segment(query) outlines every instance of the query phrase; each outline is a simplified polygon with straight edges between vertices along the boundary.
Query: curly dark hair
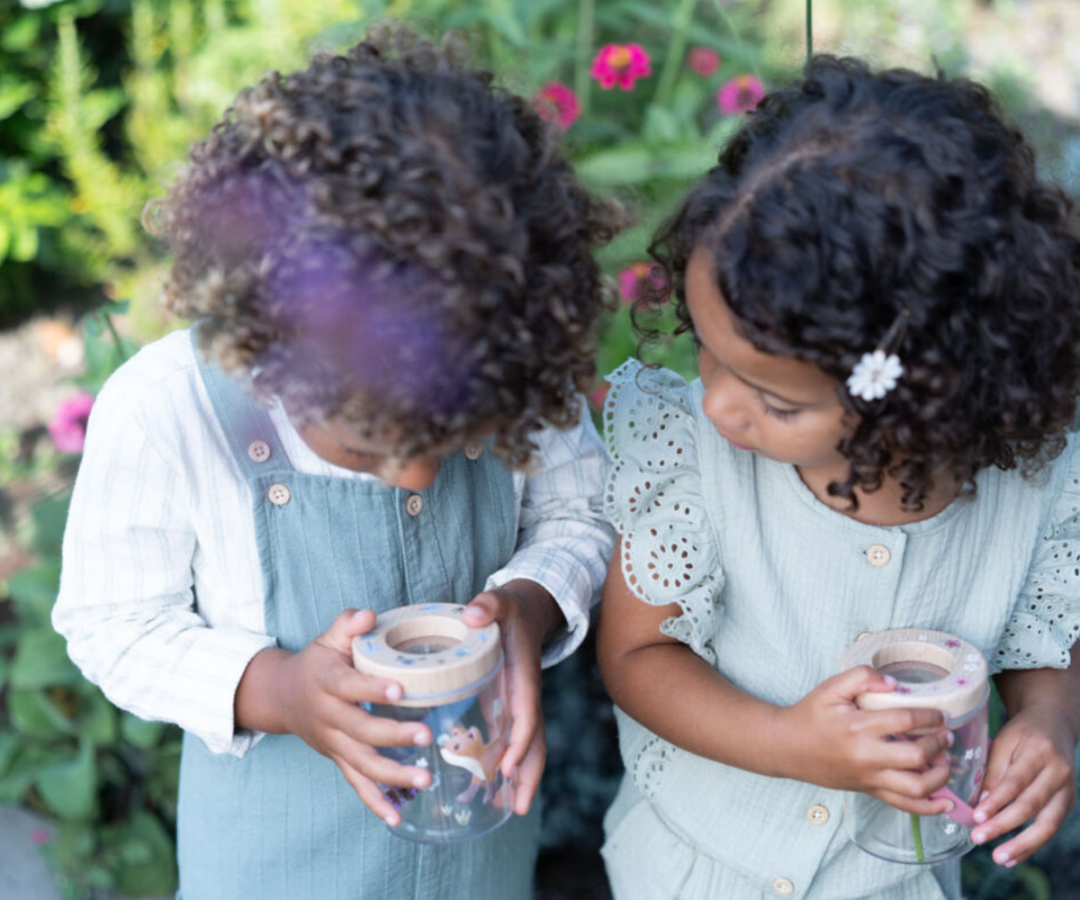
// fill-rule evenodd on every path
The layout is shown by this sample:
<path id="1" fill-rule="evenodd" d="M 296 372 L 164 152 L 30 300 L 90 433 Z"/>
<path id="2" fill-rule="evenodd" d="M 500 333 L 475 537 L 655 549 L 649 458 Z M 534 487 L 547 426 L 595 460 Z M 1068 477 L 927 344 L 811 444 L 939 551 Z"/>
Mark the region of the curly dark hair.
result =
<path id="1" fill-rule="evenodd" d="M 165 239 L 175 257 L 165 288 L 167 307 L 182 317 L 204 319 L 199 335 L 204 348 L 225 369 L 247 380 L 255 398 L 279 397 L 302 417 L 342 417 L 370 434 L 394 436 L 396 452 L 405 457 L 450 448 L 490 433 L 497 455 L 513 465 L 525 464 L 533 448 L 527 435 L 543 425 L 568 427 L 581 415 L 578 397 L 594 376 L 595 320 L 611 301 L 590 248 L 610 240 L 624 222 L 621 208 L 589 196 L 556 146 L 556 136 L 527 101 L 494 85 L 492 74 L 470 68 L 465 39 L 451 34 L 438 45 L 400 26 L 380 25 L 346 55 L 316 57 L 307 70 L 286 76 L 274 72 L 241 93 L 208 138 L 193 148 L 190 165 L 163 199 L 147 210 L 148 228 Z"/>
<path id="2" fill-rule="evenodd" d="M 828 489 L 857 506 L 854 489 L 874 491 L 890 476 L 901 483 L 904 508 L 921 509 L 938 473 L 946 473 L 970 493 L 976 472 L 990 465 L 1032 474 L 1062 450 L 1080 389 L 1080 243 L 1066 194 L 1037 177 L 1032 149 L 1017 129 L 1004 121 L 987 89 L 971 81 L 896 69 L 874 73 L 860 60 L 817 55 L 794 85 L 769 93 L 719 155 L 718 163 L 659 229 L 649 250 L 673 289 L 680 332 L 690 327 L 683 282 L 690 253 L 700 245 L 711 252 L 718 285 L 743 336 L 761 351 L 809 361 L 834 378 L 853 431 L 837 448 L 850 463 L 850 477 Z M 908 321 L 897 351 L 905 374 L 885 399 L 867 402 L 848 393 L 844 384 L 857 360 L 880 343 L 901 315 Z M 637 313 L 652 312 L 665 297 L 641 297 Z"/>

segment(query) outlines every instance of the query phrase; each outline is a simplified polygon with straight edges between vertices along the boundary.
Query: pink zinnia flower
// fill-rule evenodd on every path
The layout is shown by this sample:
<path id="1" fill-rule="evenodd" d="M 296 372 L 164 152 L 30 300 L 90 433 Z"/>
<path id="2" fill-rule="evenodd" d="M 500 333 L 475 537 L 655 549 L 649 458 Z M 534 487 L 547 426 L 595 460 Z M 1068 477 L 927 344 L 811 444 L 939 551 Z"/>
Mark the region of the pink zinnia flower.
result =
<path id="1" fill-rule="evenodd" d="M 622 298 L 628 303 L 635 301 L 642 296 L 648 286 L 658 291 L 663 290 L 664 282 L 662 274 L 658 267 L 645 262 L 636 262 L 618 274 L 619 292 Z"/>
<path id="2" fill-rule="evenodd" d="M 31 832 L 30 836 L 33 843 L 37 845 L 42 845 L 48 843 L 50 839 L 48 832 L 41 828 L 34 828 Z"/>
<path id="3" fill-rule="evenodd" d="M 718 70 L 721 61 L 719 53 L 711 48 L 701 47 L 695 47 L 689 51 L 687 63 L 689 68 L 696 73 L 703 76 L 710 76 Z"/>
<path id="4" fill-rule="evenodd" d="M 603 47 L 594 58 L 590 72 L 591 77 L 597 81 L 604 90 L 608 90 L 617 85 L 626 92 L 632 89 L 636 80 L 651 75 L 650 57 L 640 44 L 608 44 Z"/>
<path id="5" fill-rule="evenodd" d="M 95 398 L 84 390 L 59 405 L 47 429 L 57 449 L 66 454 L 77 454 L 83 450 L 89 414 Z"/>
<path id="6" fill-rule="evenodd" d="M 553 82 L 541 88 L 534 97 L 533 102 L 538 114 L 544 119 L 555 123 L 564 131 L 568 130 L 573 123 L 579 118 L 581 111 L 579 100 L 573 90 L 565 84 Z"/>
<path id="7" fill-rule="evenodd" d="M 604 403 L 610 387 L 606 382 L 601 382 L 589 395 L 590 402 L 595 409 L 603 409 Z"/>
<path id="8" fill-rule="evenodd" d="M 726 82 L 717 93 L 717 102 L 721 112 L 725 114 L 743 113 L 755 108 L 758 103 L 765 95 L 765 90 L 759 79 L 755 75 L 743 74 L 735 77 Z"/>

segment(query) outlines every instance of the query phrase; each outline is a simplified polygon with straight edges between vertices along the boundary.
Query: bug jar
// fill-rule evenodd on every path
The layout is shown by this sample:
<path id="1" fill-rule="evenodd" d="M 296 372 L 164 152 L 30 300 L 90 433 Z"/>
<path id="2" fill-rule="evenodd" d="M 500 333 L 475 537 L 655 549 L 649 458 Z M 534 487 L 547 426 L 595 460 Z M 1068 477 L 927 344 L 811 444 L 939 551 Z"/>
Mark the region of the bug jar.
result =
<path id="1" fill-rule="evenodd" d="M 444 603 L 427 603 L 397 608 L 379 615 L 374 630 L 353 640 L 353 659 L 357 671 L 398 682 L 404 691 L 399 702 L 366 705 L 372 715 L 402 721 L 427 723 L 434 738 L 430 746 L 378 748 L 380 753 L 399 763 L 428 769 L 432 778 L 429 788 L 420 789 L 382 785 L 386 799 L 399 810 L 402 820 L 392 833 L 418 842 L 443 844 L 459 842 L 486 834 L 504 823 L 512 814 L 514 786 L 499 770 L 509 739 L 509 718 L 506 700 L 502 644 L 498 623 L 475 629 L 462 622 L 463 605 Z"/>
<path id="2" fill-rule="evenodd" d="M 897 629 L 864 636 L 848 647 L 842 657 L 842 671 L 865 664 L 898 680 L 893 692 L 867 692 L 855 698 L 859 709 L 929 708 L 941 710 L 955 741 L 947 751 L 952 776 L 945 787 L 930 796 L 947 798 L 954 804 L 952 810 L 936 816 L 920 816 L 904 812 L 865 793 L 850 793 L 845 800 L 845 817 L 848 833 L 858 847 L 874 856 L 899 863 L 934 864 L 962 855 L 974 847 L 968 834 L 975 823 L 972 812 L 981 790 L 989 746 L 988 703 L 990 692 L 987 664 L 981 653 L 966 641 L 938 630 Z M 894 736 L 896 741 L 917 738 L 922 732 Z"/>

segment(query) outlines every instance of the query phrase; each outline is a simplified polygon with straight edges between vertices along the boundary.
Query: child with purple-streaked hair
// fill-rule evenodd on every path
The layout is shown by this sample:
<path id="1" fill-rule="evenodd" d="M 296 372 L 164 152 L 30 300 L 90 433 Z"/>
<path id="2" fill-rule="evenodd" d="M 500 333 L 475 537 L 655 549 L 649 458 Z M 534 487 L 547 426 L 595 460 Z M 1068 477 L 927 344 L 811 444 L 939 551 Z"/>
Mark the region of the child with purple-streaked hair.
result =
<path id="1" fill-rule="evenodd" d="M 545 761 L 539 673 L 581 643 L 614 539 L 600 512 L 607 461 L 580 394 L 593 378 L 594 322 L 608 301 L 591 251 L 621 225 L 620 210 L 588 196 L 554 145 L 553 133 L 529 105 L 468 65 L 454 40 L 437 46 L 402 29 L 378 28 L 345 56 L 319 57 L 302 73 L 269 76 L 240 94 L 147 222 L 175 255 L 165 292 L 168 308 L 197 324 L 147 347 L 111 378 L 94 408 L 65 538 L 62 584 L 53 619 L 76 663 L 116 704 L 144 718 L 178 723 L 185 731 L 179 804 L 179 887 L 184 900 L 303 898 L 529 897 L 537 843 L 534 797 Z M 457 847 L 422 846 L 395 838 L 398 788 L 430 787 L 431 772 L 389 761 L 375 747 L 431 744 L 428 726 L 373 717 L 361 705 L 400 698 L 400 685 L 360 675 L 351 667 L 350 640 L 372 628 L 377 612 L 429 600 L 467 604 L 466 622 L 502 626 L 510 688 L 511 737 L 501 772 L 516 779 L 515 818 L 494 833 Z"/>

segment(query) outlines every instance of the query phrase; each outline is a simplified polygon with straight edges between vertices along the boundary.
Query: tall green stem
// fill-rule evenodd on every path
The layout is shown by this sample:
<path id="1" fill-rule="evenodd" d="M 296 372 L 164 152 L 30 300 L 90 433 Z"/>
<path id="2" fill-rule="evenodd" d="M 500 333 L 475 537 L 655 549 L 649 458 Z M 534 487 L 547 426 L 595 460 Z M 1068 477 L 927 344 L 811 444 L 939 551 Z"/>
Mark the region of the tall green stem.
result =
<path id="1" fill-rule="evenodd" d="M 689 26 L 698 0 L 682 0 L 676 14 L 672 36 L 667 51 L 663 68 L 653 102 L 660 106 L 664 106 L 669 102 L 679 70 L 683 63 Z"/>
<path id="2" fill-rule="evenodd" d="M 920 817 L 913 813 L 910 814 L 911 828 L 915 849 L 917 862 L 922 863 L 925 861 L 925 855 L 921 831 L 921 824 Z"/>
<path id="3" fill-rule="evenodd" d="M 124 349 L 122 340 L 115 326 L 109 313 L 99 310 L 98 314 L 109 332 L 114 345 L 115 354 L 120 364 L 127 361 L 127 355 Z"/>
<path id="4" fill-rule="evenodd" d="M 590 89 L 589 69 L 594 37 L 594 0 L 580 0 L 578 26 L 576 56 L 575 89 L 583 113 L 589 111 Z"/>
<path id="5" fill-rule="evenodd" d="M 807 58 L 808 62 L 812 58 L 813 54 L 812 10 L 812 0 L 806 0 L 806 36 Z"/>

